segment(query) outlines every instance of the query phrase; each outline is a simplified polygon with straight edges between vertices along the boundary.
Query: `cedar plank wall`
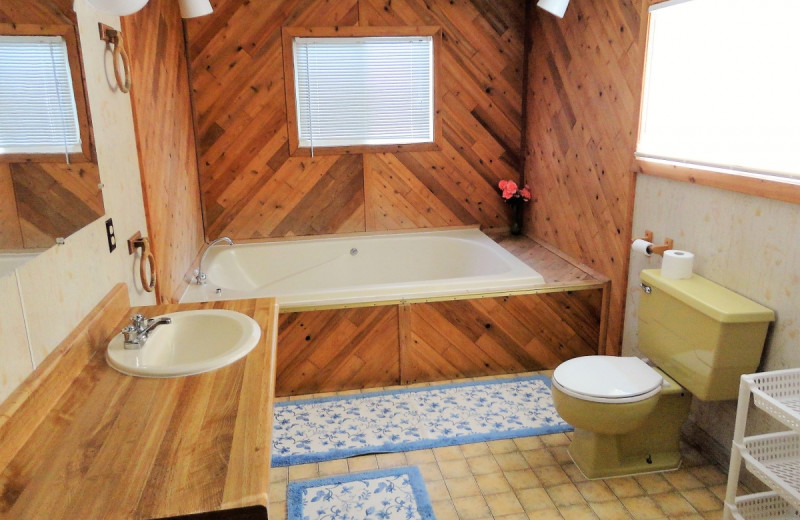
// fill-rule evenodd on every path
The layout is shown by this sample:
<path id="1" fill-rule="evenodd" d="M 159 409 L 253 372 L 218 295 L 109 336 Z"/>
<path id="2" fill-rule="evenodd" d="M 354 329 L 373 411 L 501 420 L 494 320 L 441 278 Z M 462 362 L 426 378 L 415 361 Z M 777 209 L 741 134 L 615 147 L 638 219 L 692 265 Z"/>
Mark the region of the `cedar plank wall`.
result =
<path id="1" fill-rule="evenodd" d="M 610 278 L 612 283 L 607 341 L 608 354 L 619 353 L 623 326 L 635 181 L 632 165 L 635 146 L 643 51 L 639 44 L 640 3 L 629 0 L 572 0 L 562 21 L 539 9 L 531 9 L 527 26 L 534 39 L 528 63 L 525 176 L 535 192 L 528 228 L 529 235 L 552 245 Z"/>
<path id="2" fill-rule="evenodd" d="M 143 190 L 151 247 L 158 262 L 158 296 L 160 302 L 177 302 L 185 288 L 184 275 L 203 246 L 202 214 L 200 209 L 195 142 L 193 131 L 183 30 L 177 1 L 171 0 L 150 0 L 144 8 L 135 14 L 121 18 L 123 35 L 130 58 L 132 82 L 131 96 Z M 148 230 L 140 230 L 147 236 Z"/>
<path id="3" fill-rule="evenodd" d="M 480 224 L 485 227 L 508 227 L 509 208 L 502 203 L 495 186 L 501 178 L 520 179 L 522 171 L 522 111 L 525 4 L 516 0 L 277 0 L 261 1 L 217 0 L 213 15 L 185 21 L 198 152 L 201 194 L 207 239 L 228 235 L 234 240 L 379 230 Z M 440 63 L 443 89 L 443 141 L 441 151 L 290 157 L 288 151 L 280 27 L 355 26 L 437 25 L 443 28 L 443 50 Z"/>

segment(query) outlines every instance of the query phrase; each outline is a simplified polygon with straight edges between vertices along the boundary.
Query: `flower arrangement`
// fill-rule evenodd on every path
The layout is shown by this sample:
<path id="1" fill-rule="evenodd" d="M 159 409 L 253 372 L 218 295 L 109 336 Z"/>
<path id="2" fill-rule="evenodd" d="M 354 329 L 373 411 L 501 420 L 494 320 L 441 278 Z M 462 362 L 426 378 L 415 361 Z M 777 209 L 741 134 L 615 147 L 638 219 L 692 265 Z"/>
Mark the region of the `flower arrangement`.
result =
<path id="1" fill-rule="evenodd" d="M 531 198 L 531 193 L 529 185 L 525 184 L 523 188 L 520 189 L 514 181 L 504 179 L 499 182 L 498 186 L 502 193 L 501 194 L 504 199 L 508 202 L 519 202 L 520 199 L 525 202 L 529 201 Z"/>

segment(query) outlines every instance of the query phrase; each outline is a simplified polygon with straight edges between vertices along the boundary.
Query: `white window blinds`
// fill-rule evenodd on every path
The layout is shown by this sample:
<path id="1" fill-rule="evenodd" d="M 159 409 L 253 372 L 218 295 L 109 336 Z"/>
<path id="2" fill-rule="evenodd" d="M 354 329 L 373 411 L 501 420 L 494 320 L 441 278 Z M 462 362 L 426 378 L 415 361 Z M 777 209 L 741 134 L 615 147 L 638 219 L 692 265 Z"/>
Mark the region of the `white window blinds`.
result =
<path id="1" fill-rule="evenodd" d="M 647 62 L 644 83 L 641 125 L 637 156 L 646 159 L 663 160 L 746 174 L 800 177 L 800 67 L 798 61 L 800 37 L 796 22 L 800 19 L 800 0 L 674 0 L 651 7 Z"/>
<path id="2" fill-rule="evenodd" d="M 433 41 L 430 36 L 408 37 L 364 37 L 294 38 L 293 43 L 299 145 L 305 148 L 358 145 L 387 145 L 432 142 L 434 138 L 433 119 Z"/>
<path id="3" fill-rule="evenodd" d="M 65 40 L 58 36 L 0 36 L 0 154 L 71 153 L 81 151 L 81 140 Z"/>

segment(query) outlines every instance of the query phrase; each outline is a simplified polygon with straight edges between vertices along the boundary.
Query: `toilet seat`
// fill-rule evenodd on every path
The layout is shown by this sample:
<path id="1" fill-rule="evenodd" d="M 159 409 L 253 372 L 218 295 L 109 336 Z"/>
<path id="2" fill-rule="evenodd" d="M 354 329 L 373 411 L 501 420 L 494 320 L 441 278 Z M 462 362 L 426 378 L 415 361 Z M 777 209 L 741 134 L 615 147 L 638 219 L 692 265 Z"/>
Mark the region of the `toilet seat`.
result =
<path id="1" fill-rule="evenodd" d="M 657 395 L 661 390 L 663 379 L 659 373 L 637 357 L 595 356 L 585 356 L 569 360 L 561 364 L 555 369 L 552 379 L 553 385 L 566 394 L 576 398 L 589 401 L 609 403 L 627 403 L 641 401 Z"/>

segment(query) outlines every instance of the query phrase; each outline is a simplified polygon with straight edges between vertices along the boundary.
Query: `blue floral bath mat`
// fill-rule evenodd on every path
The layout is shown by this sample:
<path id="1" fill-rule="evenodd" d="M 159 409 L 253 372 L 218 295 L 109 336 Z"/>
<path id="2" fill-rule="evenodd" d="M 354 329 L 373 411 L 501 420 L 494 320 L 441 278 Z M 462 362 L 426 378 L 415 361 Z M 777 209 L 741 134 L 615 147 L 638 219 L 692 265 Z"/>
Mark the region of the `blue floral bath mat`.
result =
<path id="1" fill-rule="evenodd" d="M 388 520 L 435 520 L 429 498 L 419 470 L 415 467 L 401 467 L 305 481 L 290 482 L 288 489 L 288 520 L 327 520 L 336 519 L 359 520 L 377 519 Z"/>
<path id="2" fill-rule="evenodd" d="M 572 429 L 554 410 L 547 376 L 538 375 L 459 383 L 302 400 L 275 403 L 272 444 L 272 466 L 276 467 L 337 459 L 372 453 L 396 452 L 568 431 Z"/>

